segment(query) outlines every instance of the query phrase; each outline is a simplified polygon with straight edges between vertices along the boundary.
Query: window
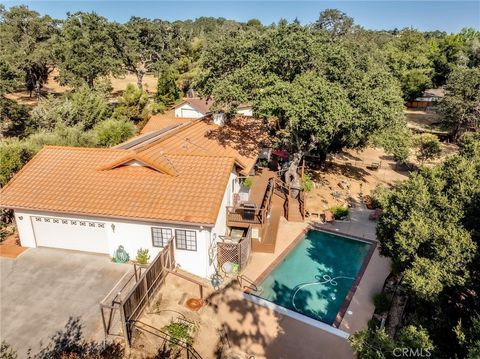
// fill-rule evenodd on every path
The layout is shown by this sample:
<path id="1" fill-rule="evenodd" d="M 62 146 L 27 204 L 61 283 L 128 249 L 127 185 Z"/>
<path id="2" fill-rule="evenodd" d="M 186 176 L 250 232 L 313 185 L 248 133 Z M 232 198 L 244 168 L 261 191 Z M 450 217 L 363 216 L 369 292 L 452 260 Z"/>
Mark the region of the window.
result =
<path id="1" fill-rule="evenodd" d="M 176 248 L 185 250 L 196 251 L 197 249 L 196 236 L 196 232 L 194 231 L 182 230 L 177 230 L 179 229 L 175 230 L 176 244 Z"/>
<path id="2" fill-rule="evenodd" d="M 161 228 L 153 227 L 151 228 L 152 232 L 152 245 L 155 247 L 165 247 L 168 243 L 169 241 L 172 237 L 172 230 L 168 228 Z"/>

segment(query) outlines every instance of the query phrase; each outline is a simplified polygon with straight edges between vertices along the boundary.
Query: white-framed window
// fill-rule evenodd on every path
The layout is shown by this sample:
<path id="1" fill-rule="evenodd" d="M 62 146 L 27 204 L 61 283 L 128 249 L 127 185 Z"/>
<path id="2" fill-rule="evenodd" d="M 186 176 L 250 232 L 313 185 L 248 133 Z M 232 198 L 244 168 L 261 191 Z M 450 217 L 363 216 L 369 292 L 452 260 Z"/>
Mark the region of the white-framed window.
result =
<path id="1" fill-rule="evenodd" d="M 151 228 L 152 236 L 152 245 L 155 247 L 165 247 L 168 243 L 172 237 L 172 229 L 168 228 L 153 227 Z"/>
<path id="2" fill-rule="evenodd" d="M 197 251 L 196 231 L 185 230 L 175 229 L 176 248 L 179 249 L 193 251 Z"/>

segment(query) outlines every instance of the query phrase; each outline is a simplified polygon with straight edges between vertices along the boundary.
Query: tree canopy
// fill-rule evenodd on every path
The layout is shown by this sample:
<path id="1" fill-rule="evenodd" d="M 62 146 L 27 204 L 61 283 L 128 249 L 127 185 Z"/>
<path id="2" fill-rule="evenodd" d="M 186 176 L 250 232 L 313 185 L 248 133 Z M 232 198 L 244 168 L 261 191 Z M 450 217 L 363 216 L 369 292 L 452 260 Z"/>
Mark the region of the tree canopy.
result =
<path id="1" fill-rule="evenodd" d="M 76 86 L 86 83 L 90 88 L 94 88 L 94 81 L 99 77 L 122 72 L 120 62 L 116 56 L 115 50 L 111 33 L 111 28 L 107 19 L 94 13 L 85 13 L 80 12 L 72 14 L 68 14 L 68 18 L 63 22 L 56 49 L 56 56 L 60 73 L 60 78 L 61 83 Z"/>

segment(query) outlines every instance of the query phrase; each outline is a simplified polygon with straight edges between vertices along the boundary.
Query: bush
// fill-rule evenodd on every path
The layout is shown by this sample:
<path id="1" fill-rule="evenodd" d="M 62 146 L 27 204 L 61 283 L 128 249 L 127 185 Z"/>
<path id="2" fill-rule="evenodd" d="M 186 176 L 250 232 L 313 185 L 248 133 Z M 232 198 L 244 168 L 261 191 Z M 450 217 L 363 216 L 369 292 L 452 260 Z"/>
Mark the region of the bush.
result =
<path id="1" fill-rule="evenodd" d="M 30 160 L 37 150 L 23 141 L 21 141 L 14 139 L 16 140 L 8 140 L 0 143 L 0 187 L 4 186 L 16 172 L 20 170 L 26 162 Z"/>
<path id="2" fill-rule="evenodd" d="M 96 123 L 103 121 L 110 117 L 111 113 L 111 107 L 104 93 L 90 89 L 86 86 L 82 86 L 77 90 L 58 98 L 51 96 L 41 101 L 39 105 L 32 112 L 32 121 L 39 129 L 48 130 L 54 130 L 60 123 L 69 126 L 79 126 L 84 130 L 88 130 L 94 127 Z"/>
<path id="3" fill-rule="evenodd" d="M 389 310 L 390 302 L 390 298 L 386 294 L 382 292 L 374 295 L 373 300 L 375 307 L 376 308 L 378 312 L 383 313 Z"/>
<path id="4" fill-rule="evenodd" d="M 117 119 L 121 119 L 134 122 L 135 123 L 144 122 L 149 119 L 151 115 L 163 109 L 150 101 L 146 92 L 132 84 L 128 84 L 119 101 L 118 106 L 114 109 L 113 118 Z"/>
<path id="5" fill-rule="evenodd" d="M 172 338 L 172 342 L 175 344 L 181 341 L 190 345 L 192 344 L 193 338 L 191 334 L 192 330 L 192 326 L 186 323 L 182 322 L 172 322 L 163 328 L 163 331 L 167 332 Z"/>
<path id="6" fill-rule="evenodd" d="M 439 157 L 442 151 L 440 142 L 437 136 L 432 134 L 423 134 L 416 136 L 415 141 L 417 148 L 417 154 L 416 156 L 418 161 L 423 164 L 425 161 L 434 159 Z"/>
<path id="7" fill-rule="evenodd" d="M 246 177 L 243 181 L 243 186 L 250 188 L 251 187 L 253 183 L 253 179 L 249 177 L 247 179 Z"/>
<path id="8" fill-rule="evenodd" d="M 384 201 L 385 196 L 388 194 L 389 190 L 388 188 L 382 185 L 378 185 L 371 193 L 371 204 L 372 208 L 382 208 L 382 204 Z"/>
<path id="9" fill-rule="evenodd" d="M 348 208 L 343 206 L 336 206 L 330 209 L 333 214 L 335 219 L 340 219 L 347 216 L 349 212 Z"/>
<path id="10" fill-rule="evenodd" d="M 311 192 L 314 187 L 314 183 L 312 179 L 311 175 L 306 173 L 305 175 L 304 173 L 303 184 L 302 182 L 303 189 L 307 192 Z"/>
<path id="11" fill-rule="evenodd" d="M 140 248 L 137 252 L 136 261 L 139 264 L 146 265 L 150 259 L 149 250 Z"/>
<path id="12" fill-rule="evenodd" d="M 123 119 L 110 119 L 100 123 L 94 128 L 93 132 L 96 139 L 99 145 L 102 146 L 108 147 L 116 145 L 128 139 L 133 136 L 137 132 L 133 123 L 127 120 Z"/>

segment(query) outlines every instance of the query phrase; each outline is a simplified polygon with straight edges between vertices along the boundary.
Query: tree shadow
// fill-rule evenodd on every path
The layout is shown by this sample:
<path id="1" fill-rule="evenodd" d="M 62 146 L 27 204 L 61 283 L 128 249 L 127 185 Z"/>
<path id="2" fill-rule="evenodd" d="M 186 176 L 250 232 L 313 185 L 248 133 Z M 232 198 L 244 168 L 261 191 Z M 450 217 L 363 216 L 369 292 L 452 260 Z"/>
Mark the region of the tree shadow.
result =
<path id="1" fill-rule="evenodd" d="M 95 358 L 118 359 L 123 358 L 124 354 L 124 348 L 120 343 L 87 341 L 83 335 L 83 325 L 78 317 L 70 317 L 64 329 L 60 330 L 52 336 L 49 342 L 46 346 L 42 345 L 40 351 L 32 356 L 30 348 L 28 354 L 28 359 L 45 359 L 73 357 L 84 358 Z"/>
<path id="2" fill-rule="evenodd" d="M 257 153 L 260 144 L 261 147 L 265 147 L 269 144 L 268 133 L 265 126 L 261 120 L 250 118 L 237 117 L 226 122 L 224 126 L 212 129 L 207 132 L 205 136 L 209 139 L 214 140 L 224 147 L 229 147 L 233 148 L 243 156 L 249 157 Z"/>

